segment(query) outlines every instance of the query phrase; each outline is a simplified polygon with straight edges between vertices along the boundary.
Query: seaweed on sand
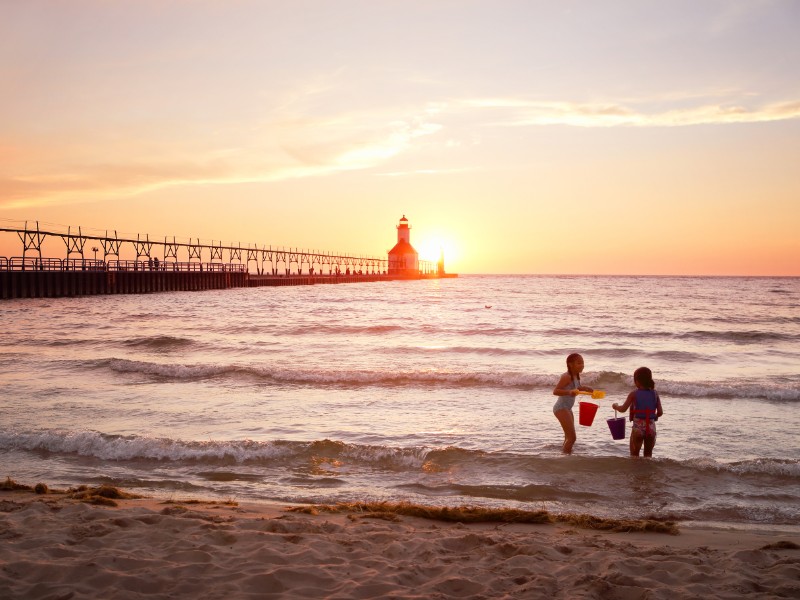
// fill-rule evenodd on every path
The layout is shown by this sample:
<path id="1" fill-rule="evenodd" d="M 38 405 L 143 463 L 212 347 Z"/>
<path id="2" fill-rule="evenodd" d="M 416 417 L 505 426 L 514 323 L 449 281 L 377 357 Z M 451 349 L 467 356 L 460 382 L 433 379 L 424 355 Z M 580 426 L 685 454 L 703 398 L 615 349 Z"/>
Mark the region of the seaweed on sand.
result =
<path id="1" fill-rule="evenodd" d="M 383 515 L 391 514 L 450 522 L 469 523 L 514 523 L 545 524 L 562 523 L 582 528 L 615 532 L 655 532 L 676 535 L 680 532 L 674 522 L 649 519 L 613 519 L 577 514 L 554 514 L 544 510 L 529 511 L 517 509 L 500 509 L 469 506 L 443 507 L 426 506 L 405 502 L 354 502 L 331 505 L 318 505 L 291 507 L 288 511 L 312 514 L 329 513 L 354 513 L 364 515 L 382 515 L 378 518 L 387 518 Z"/>
<path id="2" fill-rule="evenodd" d="M 111 506 L 117 506 L 116 499 L 136 499 L 144 497 L 142 496 L 125 492 L 114 486 L 104 485 L 93 487 L 82 485 L 76 488 L 71 488 L 67 490 L 67 497 L 92 504 Z"/>
<path id="3" fill-rule="evenodd" d="M 800 545 L 797 544 L 791 541 L 784 540 L 780 540 L 780 541 L 770 544 L 765 545 L 760 548 L 762 550 L 796 550 L 800 549 Z"/>
<path id="4" fill-rule="evenodd" d="M 239 503 L 232 498 L 224 500 L 210 500 L 188 499 L 174 499 L 170 498 L 161 502 L 161 504 L 176 505 L 206 505 L 212 507 L 217 507 L 221 506 L 230 507 L 238 507 Z"/>
<path id="5" fill-rule="evenodd" d="M 5 482 L 0 483 L 0 491 L 15 491 L 19 490 L 28 491 L 32 491 L 33 487 L 26 485 L 17 483 L 16 481 L 12 480 L 10 476 L 8 476 Z"/>

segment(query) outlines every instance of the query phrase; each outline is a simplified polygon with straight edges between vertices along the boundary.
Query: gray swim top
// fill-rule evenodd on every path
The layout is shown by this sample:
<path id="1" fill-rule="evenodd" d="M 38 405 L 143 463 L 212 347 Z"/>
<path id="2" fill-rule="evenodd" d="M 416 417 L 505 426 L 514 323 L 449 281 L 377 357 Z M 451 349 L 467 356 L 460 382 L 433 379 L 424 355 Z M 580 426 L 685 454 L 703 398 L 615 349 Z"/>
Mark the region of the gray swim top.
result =
<path id="1" fill-rule="evenodd" d="M 575 402 L 575 396 L 571 395 L 567 395 L 563 396 L 559 396 L 553 407 L 553 413 L 563 409 L 572 410 Z M 577 389 L 580 385 L 578 381 L 573 377 L 570 382 L 565 388 L 569 390 Z"/>

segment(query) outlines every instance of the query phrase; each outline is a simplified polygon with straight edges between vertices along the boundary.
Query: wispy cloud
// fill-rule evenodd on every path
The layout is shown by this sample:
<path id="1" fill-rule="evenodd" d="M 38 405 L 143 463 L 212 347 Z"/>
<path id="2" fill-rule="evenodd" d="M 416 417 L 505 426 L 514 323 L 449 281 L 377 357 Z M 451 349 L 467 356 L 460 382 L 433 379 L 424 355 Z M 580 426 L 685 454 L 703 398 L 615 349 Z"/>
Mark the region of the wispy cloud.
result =
<path id="1" fill-rule="evenodd" d="M 97 199 L 127 197 L 172 186 L 186 185 L 254 183 L 323 176 L 346 171 L 367 169 L 381 165 L 392 158 L 410 150 L 417 139 L 437 133 L 442 125 L 428 121 L 426 108 L 420 114 L 397 120 L 396 113 L 348 114 L 328 118 L 296 117 L 273 121 L 261 127 L 237 134 L 232 147 L 229 134 L 223 146 L 186 142 L 176 149 L 174 139 L 154 139 L 149 142 L 155 149 L 150 159 L 142 158 L 141 153 L 132 153 L 126 160 L 124 152 L 112 151 L 99 145 L 95 153 L 76 158 L 51 152 L 46 162 L 35 169 L 25 165 L 26 175 L 13 175 L 14 165 L 0 166 L 0 207 L 19 208 Z M 104 151 L 115 158 L 114 162 L 96 160 Z"/>
<path id="2" fill-rule="evenodd" d="M 421 176 L 432 175 L 437 175 L 457 173 L 466 171 L 469 169 L 460 168 L 456 169 L 450 168 L 448 169 L 421 169 L 378 173 L 375 175 L 382 177 L 401 177 L 423 175 Z"/>
<path id="3" fill-rule="evenodd" d="M 281 149 L 308 169 L 319 168 L 324 172 L 371 168 L 409 149 L 415 139 L 433 134 L 441 130 L 441 125 L 415 119 L 386 122 L 364 117 L 311 122 L 298 124 L 279 134 Z"/>
<path id="4" fill-rule="evenodd" d="M 564 125 L 580 127 L 610 127 L 625 126 L 648 127 L 669 127 L 713 124 L 756 123 L 800 118 L 800 101 L 790 101 L 752 107 L 735 104 L 709 104 L 658 111 L 649 111 L 644 108 L 618 103 L 587 103 L 528 101 L 511 98 L 484 98 L 464 101 L 461 105 L 467 110 L 478 110 L 491 112 L 491 118 L 485 119 L 485 124 L 499 126 L 527 126 Z"/>
<path id="5" fill-rule="evenodd" d="M 441 101 L 400 109 L 394 106 L 320 114 L 319 108 L 287 103 L 270 112 L 256 127 L 244 122 L 221 129 L 219 135 L 206 137 L 199 131 L 168 130 L 149 133 L 151 138 L 134 131 L 121 130 L 83 139 L 80 148 L 49 139 L 38 153 L 28 140 L 15 155 L 13 139 L 5 139 L 0 146 L 6 159 L 0 165 L 0 208 L 20 208 L 91 200 L 124 198 L 173 186 L 255 183 L 324 176 L 342 172 L 380 168 L 402 155 L 410 156 L 403 169 L 379 174 L 386 177 L 428 175 L 445 172 L 428 162 L 414 169 L 413 154 L 427 144 L 429 150 L 446 152 L 454 144 L 453 139 L 467 139 L 482 127 L 508 128 L 560 125 L 583 128 L 646 127 L 657 128 L 770 122 L 800 118 L 800 99 L 757 105 L 757 96 L 739 92 L 727 94 L 673 94 L 666 98 L 642 98 L 594 102 L 544 101 L 515 97 L 489 97 Z M 306 98 L 318 95 L 317 88 L 306 94 Z M 420 141 L 430 137 L 434 143 Z"/>
<path id="6" fill-rule="evenodd" d="M 32 175 L 0 178 L 0 206 L 7 208 L 22 208 L 104 198 L 127 197 L 148 191 L 182 183 L 200 184 L 217 182 L 230 176 L 230 169 L 222 164 L 215 165 L 191 163 L 179 163 L 155 160 L 151 162 L 108 163 L 88 166 L 77 166 L 68 172 L 55 169 Z"/>

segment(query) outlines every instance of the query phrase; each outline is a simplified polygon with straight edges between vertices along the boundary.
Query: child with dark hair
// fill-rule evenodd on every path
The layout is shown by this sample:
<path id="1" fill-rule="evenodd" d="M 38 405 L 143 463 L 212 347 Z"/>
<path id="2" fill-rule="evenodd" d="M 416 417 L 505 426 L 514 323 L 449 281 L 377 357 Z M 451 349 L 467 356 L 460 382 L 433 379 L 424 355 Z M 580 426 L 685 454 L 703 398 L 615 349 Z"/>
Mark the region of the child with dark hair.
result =
<path id="1" fill-rule="evenodd" d="M 563 374 L 553 391 L 554 395 L 559 396 L 553 407 L 553 412 L 563 429 L 565 438 L 562 448 L 563 453 L 571 454 L 576 437 L 573 409 L 575 398 L 580 391 L 593 392 L 592 388 L 581 385 L 580 375 L 584 368 L 584 359 L 580 354 L 574 353 L 568 356 L 566 360 L 567 366 L 567 372 Z"/>
<path id="2" fill-rule="evenodd" d="M 651 457 L 656 440 L 656 420 L 663 415 L 663 411 L 659 395 L 655 390 L 655 383 L 650 369 L 646 367 L 640 367 L 634 372 L 633 379 L 637 389 L 631 392 L 621 406 L 616 403 L 612 405 L 612 409 L 622 412 L 626 412 L 630 406 L 630 419 L 633 423 L 630 438 L 630 455 L 638 457 L 642 446 L 644 443 L 644 457 Z"/>

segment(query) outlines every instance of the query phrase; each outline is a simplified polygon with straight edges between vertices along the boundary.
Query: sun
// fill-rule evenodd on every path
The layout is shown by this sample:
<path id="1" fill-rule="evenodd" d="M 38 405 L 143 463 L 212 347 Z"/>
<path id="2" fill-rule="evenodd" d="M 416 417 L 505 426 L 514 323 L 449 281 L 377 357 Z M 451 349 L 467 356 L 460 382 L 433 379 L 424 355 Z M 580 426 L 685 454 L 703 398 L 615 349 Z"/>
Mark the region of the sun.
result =
<path id="1" fill-rule="evenodd" d="M 457 261 L 457 255 L 456 244 L 450 240 L 442 237 L 430 237 L 420 241 L 414 245 L 419 255 L 419 259 L 436 263 L 438 263 L 443 253 L 446 266 Z"/>

